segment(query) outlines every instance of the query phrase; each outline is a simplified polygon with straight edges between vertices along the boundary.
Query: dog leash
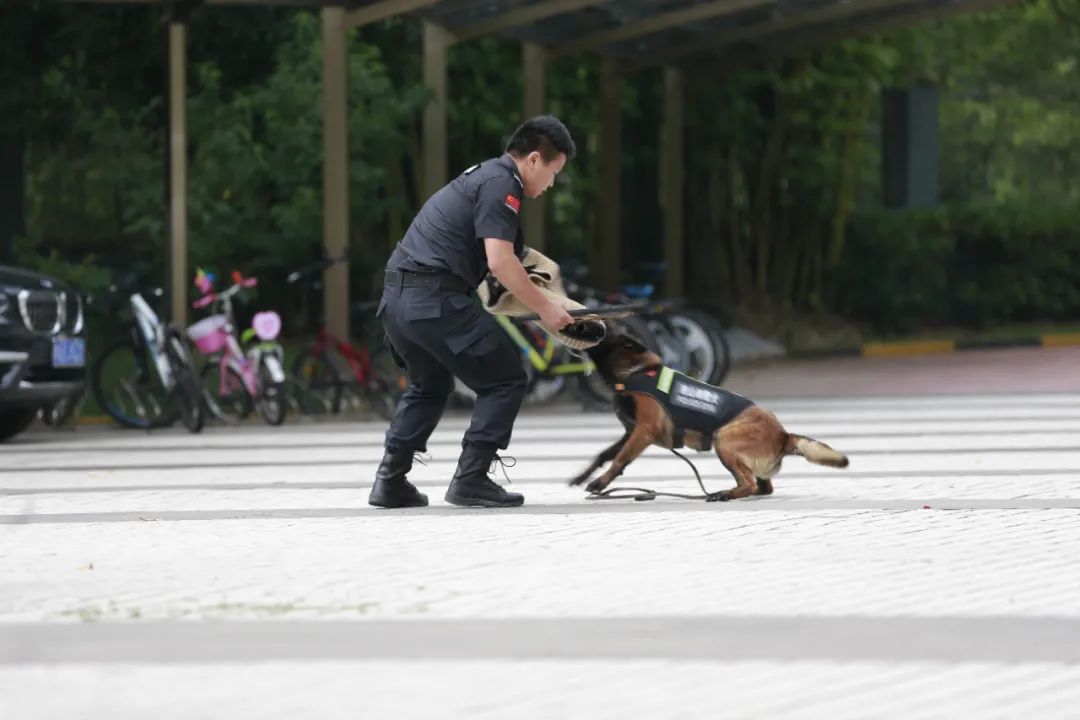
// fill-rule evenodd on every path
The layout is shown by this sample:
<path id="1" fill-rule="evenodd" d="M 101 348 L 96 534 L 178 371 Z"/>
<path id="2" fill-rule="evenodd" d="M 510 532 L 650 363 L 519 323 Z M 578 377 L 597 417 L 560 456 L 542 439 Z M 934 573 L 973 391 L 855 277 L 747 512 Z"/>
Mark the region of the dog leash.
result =
<path id="1" fill-rule="evenodd" d="M 710 493 L 706 489 L 695 465 L 686 457 L 673 448 L 668 448 L 671 452 L 689 465 L 702 491 L 703 495 L 693 495 L 658 491 L 644 488 L 626 487 L 610 488 L 600 492 L 591 494 L 585 499 L 592 500 L 615 499 L 632 499 L 636 501 L 651 501 L 660 496 L 692 500 L 703 500 L 707 502 L 726 501 L 730 499 L 730 491 L 721 491 Z"/>
<path id="2" fill-rule="evenodd" d="M 645 301 L 634 302 L 616 305 L 608 305 L 589 308 L 583 308 L 566 311 L 572 317 L 620 317 L 633 314 L 648 307 L 650 303 Z M 518 320 L 528 320 L 535 321 L 540 319 L 539 315 L 535 313 L 512 316 Z"/>

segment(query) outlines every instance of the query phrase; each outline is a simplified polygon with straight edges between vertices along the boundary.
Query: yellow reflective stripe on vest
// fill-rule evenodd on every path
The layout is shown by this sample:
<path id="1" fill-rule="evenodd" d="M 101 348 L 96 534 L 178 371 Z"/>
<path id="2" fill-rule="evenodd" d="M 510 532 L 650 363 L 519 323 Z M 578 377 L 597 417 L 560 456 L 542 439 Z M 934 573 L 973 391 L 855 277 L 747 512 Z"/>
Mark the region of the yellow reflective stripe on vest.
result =
<path id="1" fill-rule="evenodd" d="M 669 393 L 674 377 L 674 370 L 669 367 L 663 367 L 659 375 L 657 384 L 657 388 L 660 392 Z"/>

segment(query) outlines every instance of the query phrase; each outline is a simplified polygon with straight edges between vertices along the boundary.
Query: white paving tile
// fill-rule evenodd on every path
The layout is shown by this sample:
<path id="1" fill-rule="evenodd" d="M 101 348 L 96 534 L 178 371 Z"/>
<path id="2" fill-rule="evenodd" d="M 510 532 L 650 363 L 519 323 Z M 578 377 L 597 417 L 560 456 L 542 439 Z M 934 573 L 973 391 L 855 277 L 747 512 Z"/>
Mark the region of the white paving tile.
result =
<path id="1" fill-rule="evenodd" d="M 620 431 L 605 415 L 547 412 L 522 417 L 510 453 L 521 460 L 509 473 L 528 500 L 522 511 L 448 512 L 441 500 L 467 419 L 450 415 L 431 442 L 432 460 L 411 476 L 433 499 L 432 509 L 404 513 L 368 511 L 365 490 L 381 452 L 382 423 L 316 423 L 278 428 L 213 429 L 197 437 L 178 432 L 31 434 L 0 455 L 0 624 L 171 621 L 412 621 L 558 618 L 1045 618 L 1080 621 L 1080 394 L 778 400 L 770 404 L 791 431 L 814 435 L 852 455 L 851 472 L 819 468 L 793 457 L 778 478 L 776 496 L 725 505 L 668 500 L 598 504 L 563 483 Z M 1080 666 L 1042 663 L 620 660 L 506 660 L 281 661 L 245 664 L 72 663 L 0 666 L 0 718 L 221 717 L 539 717 L 954 718 L 1071 717 L 1080 702 Z M 652 449 L 624 480 L 687 493 L 696 490 L 683 462 Z M 731 480 L 704 454 L 698 465 L 711 489 L 726 487 Z"/>

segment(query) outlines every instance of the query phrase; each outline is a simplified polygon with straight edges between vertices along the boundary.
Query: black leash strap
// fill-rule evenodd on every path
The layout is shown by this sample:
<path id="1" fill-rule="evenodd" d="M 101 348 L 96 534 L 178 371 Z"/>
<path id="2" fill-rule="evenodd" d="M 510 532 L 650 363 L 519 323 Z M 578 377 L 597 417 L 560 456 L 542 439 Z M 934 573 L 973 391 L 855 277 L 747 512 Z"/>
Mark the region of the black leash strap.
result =
<path id="1" fill-rule="evenodd" d="M 571 317 L 617 317 L 638 312 L 649 306 L 649 302 L 643 301 L 617 305 L 608 305 L 591 308 L 576 309 L 567 311 Z M 512 316 L 518 320 L 539 320 L 539 314 L 534 313 Z"/>
<path id="2" fill-rule="evenodd" d="M 670 451 L 689 465 L 702 491 L 703 495 L 694 495 L 656 491 L 651 489 L 628 487 L 610 488 L 600 492 L 591 494 L 586 498 L 590 500 L 615 499 L 632 499 L 636 501 L 651 501 L 660 496 L 692 500 L 703 500 L 707 502 L 728 501 L 730 497 L 730 491 L 721 491 L 709 493 L 706 489 L 695 465 L 687 458 L 671 447 Z"/>

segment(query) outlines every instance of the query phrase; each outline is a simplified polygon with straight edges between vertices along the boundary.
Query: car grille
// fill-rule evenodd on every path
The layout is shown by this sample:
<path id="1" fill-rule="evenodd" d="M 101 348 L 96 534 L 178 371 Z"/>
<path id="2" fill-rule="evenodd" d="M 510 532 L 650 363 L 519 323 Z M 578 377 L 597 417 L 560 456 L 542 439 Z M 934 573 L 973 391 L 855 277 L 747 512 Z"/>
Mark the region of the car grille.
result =
<path id="1" fill-rule="evenodd" d="M 24 290 L 19 293 L 19 306 L 23 321 L 27 328 L 34 332 L 49 334 L 56 334 L 62 328 L 65 311 L 64 305 L 66 301 L 63 293 L 39 290 L 35 291 Z"/>

